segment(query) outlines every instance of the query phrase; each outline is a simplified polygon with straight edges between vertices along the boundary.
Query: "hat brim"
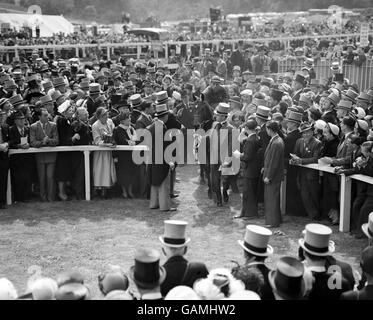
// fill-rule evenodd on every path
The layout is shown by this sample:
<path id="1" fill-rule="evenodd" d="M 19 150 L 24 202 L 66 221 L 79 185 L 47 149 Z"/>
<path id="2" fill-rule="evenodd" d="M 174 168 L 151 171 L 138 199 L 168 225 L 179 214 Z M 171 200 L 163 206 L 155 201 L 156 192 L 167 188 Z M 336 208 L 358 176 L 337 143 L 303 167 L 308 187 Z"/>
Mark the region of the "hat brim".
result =
<path id="1" fill-rule="evenodd" d="M 270 121 L 271 119 L 271 118 L 269 115 L 268 118 L 264 118 L 266 117 L 259 115 L 255 115 L 256 117 L 266 121 Z"/>
<path id="2" fill-rule="evenodd" d="M 301 121 L 294 120 L 292 119 L 287 119 L 286 117 L 286 121 L 288 122 L 292 122 L 297 124 L 301 124 L 303 122 Z"/>
<path id="3" fill-rule="evenodd" d="M 162 284 L 164 281 L 166 277 L 166 271 L 163 266 L 159 266 L 159 271 L 160 275 L 159 280 L 153 283 L 148 283 L 136 280 L 134 276 L 134 270 L 135 266 L 132 266 L 130 269 L 129 275 L 132 280 L 133 280 L 135 284 L 142 288 L 147 289 L 152 289 Z"/>
<path id="4" fill-rule="evenodd" d="M 256 255 L 254 256 L 266 257 L 273 254 L 274 251 L 272 246 L 268 245 L 267 244 L 267 249 L 265 253 L 259 253 L 249 249 L 244 245 L 244 241 L 242 240 L 238 240 L 238 244 L 242 247 L 242 249 L 251 254 Z"/>
<path id="5" fill-rule="evenodd" d="M 315 252 L 307 248 L 304 244 L 304 239 L 299 239 L 298 242 L 302 249 L 311 254 L 315 256 L 317 256 L 324 257 L 329 255 L 335 251 L 334 241 L 329 241 L 328 251 L 323 253 Z"/>
<path id="6" fill-rule="evenodd" d="M 362 225 L 361 228 L 365 235 L 370 239 L 372 239 L 373 238 L 369 233 L 368 227 L 369 225 L 370 224 L 366 223 Z"/>
<path id="7" fill-rule="evenodd" d="M 185 246 L 189 243 L 191 239 L 189 238 L 187 238 L 183 244 L 171 244 L 164 242 L 164 238 L 161 236 L 159 236 L 159 239 L 162 244 L 168 247 L 175 248 L 180 248 Z"/>
<path id="8" fill-rule="evenodd" d="M 275 292 L 280 296 L 285 299 L 288 300 L 300 299 L 303 298 L 306 292 L 306 288 L 304 276 L 303 276 L 302 280 L 302 284 L 301 291 L 296 295 L 290 295 L 286 293 L 282 292 L 278 290 L 275 284 L 275 275 L 276 271 L 275 270 L 271 270 L 268 274 L 268 279 L 269 283 L 273 290 Z"/>
<path id="9" fill-rule="evenodd" d="M 164 115 L 168 114 L 171 112 L 168 110 L 166 111 L 164 111 L 157 113 L 154 114 L 155 117 L 160 117 Z"/>
<path id="10" fill-rule="evenodd" d="M 228 113 L 223 113 L 219 112 L 216 110 L 214 110 L 214 114 L 217 115 L 228 116 Z"/>
<path id="11" fill-rule="evenodd" d="M 299 132 L 302 133 L 310 130 L 314 130 L 313 129 L 312 127 L 307 127 L 309 128 L 306 128 L 302 130 L 299 129 Z"/>

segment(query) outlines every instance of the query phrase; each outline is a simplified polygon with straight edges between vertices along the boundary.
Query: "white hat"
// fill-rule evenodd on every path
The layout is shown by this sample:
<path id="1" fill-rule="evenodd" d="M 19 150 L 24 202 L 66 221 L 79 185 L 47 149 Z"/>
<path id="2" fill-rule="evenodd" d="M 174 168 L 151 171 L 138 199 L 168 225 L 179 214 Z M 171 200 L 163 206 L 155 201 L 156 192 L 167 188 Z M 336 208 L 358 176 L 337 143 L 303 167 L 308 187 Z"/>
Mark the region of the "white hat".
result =
<path id="1" fill-rule="evenodd" d="M 245 95 L 252 96 L 253 92 L 253 91 L 249 89 L 244 89 L 246 90 L 241 91 L 240 95 Z"/>
<path id="2" fill-rule="evenodd" d="M 368 222 L 362 225 L 362 227 L 361 227 L 365 235 L 369 238 L 373 238 L 373 212 L 371 213 L 370 213 L 368 218 Z"/>
<path id="3" fill-rule="evenodd" d="M 327 124 L 324 120 L 318 119 L 319 120 L 315 121 L 315 129 L 319 130 L 323 130 L 326 126 Z"/>
<path id="4" fill-rule="evenodd" d="M 340 131 L 340 128 L 336 125 L 332 123 L 328 122 L 327 125 L 329 126 L 330 130 L 333 134 L 333 135 L 338 136 Z"/>
<path id="5" fill-rule="evenodd" d="M 181 99 L 181 94 L 178 92 L 177 91 L 173 91 L 172 96 L 174 99 L 180 101 Z"/>
<path id="6" fill-rule="evenodd" d="M 165 300 L 200 300 L 200 299 L 197 294 L 192 288 L 185 286 L 180 285 L 175 287 L 169 291 L 165 298 Z"/>
<path id="7" fill-rule="evenodd" d="M 71 101 L 69 100 L 67 100 L 61 104 L 58 108 L 58 112 L 61 114 L 67 110 L 71 107 Z"/>
<path id="8" fill-rule="evenodd" d="M 268 246 L 269 239 L 272 234 L 272 232 L 267 228 L 255 225 L 247 225 L 244 240 L 238 240 L 239 245 L 247 252 L 256 256 L 260 256 L 264 257 L 273 254 L 273 249 L 269 244 Z"/>
<path id="9" fill-rule="evenodd" d="M 13 300 L 17 298 L 17 292 L 13 284 L 9 280 L 5 278 L 1 278 L 0 281 L 0 300 Z"/>
<path id="10" fill-rule="evenodd" d="M 366 131 L 368 131 L 369 127 L 368 123 L 367 122 L 367 121 L 359 119 L 358 118 L 357 123 L 358 127 L 363 130 Z"/>
<path id="11" fill-rule="evenodd" d="M 164 245 L 168 246 L 169 247 L 177 248 L 185 246 L 186 244 L 190 242 L 190 238 L 186 238 L 185 234 L 188 223 L 184 221 L 174 220 L 165 220 L 164 223 L 164 235 L 159 237 L 160 242 Z"/>
<path id="12" fill-rule="evenodd" d="M 333 231 L 328 227 L 324 225 L 315 223 L 306 225 L 305 230 L 304 238 L 299 239 L 299 245 L 307 252 L 311 254 L 316 256 L 320 256 L 324 257 L 329 255 L 334 252 L 335 249 L 334 242 L 329 239 Z"/>
<path id="13" fill-rule="evenodd" d="M 50 278 L 40 278 L 31 283 L 28 287 L 27 291 L 32 293 L 33 300 L 54 300 L 55 298 L 55 293 L 56 293 L 58 289 L 58 285 L 56 281 L 54 279 Z"/>
<path id="14" fill-rule="evenodd" d="M 261 300 L 260 296 L 256 293 L 254 291 L 246 290 L 241 290 L 243 291 L 238 291 L 229 296 L 230 297 L 226 299 L 228 300 Z"/>
<path id="15" fill-rule="evenodd" d="M 355 112 L 358 119 L 364 119 L 366 115 L 366 114 L 365 110 L 361 107 L 355 107 Z"/>

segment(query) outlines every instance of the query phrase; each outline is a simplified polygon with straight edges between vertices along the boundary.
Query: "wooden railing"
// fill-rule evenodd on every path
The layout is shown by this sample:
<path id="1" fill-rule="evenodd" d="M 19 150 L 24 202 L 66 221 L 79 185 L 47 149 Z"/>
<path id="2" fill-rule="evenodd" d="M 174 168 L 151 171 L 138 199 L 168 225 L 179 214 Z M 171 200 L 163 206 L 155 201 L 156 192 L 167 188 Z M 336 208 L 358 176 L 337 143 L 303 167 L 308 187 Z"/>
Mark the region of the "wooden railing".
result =
<path id="1" fill-rule="evenodd" d="M 20 154 L 34 154 L 38 153 L 61 152 L 71 152 L 78 151 L 83 152 L 84 156 L 85 178 L 85 196 L 87 201 L 90 201 L 91 197 L 90 190 L 91 192 L 90 173 L 90 153 L 97 151 L 147 151 L 149 147 L 142 145 L 131 146 L 127 145 L 119 145 L 115 147 L 111 148 L 107 147 L 102 147 L 91 145 L 84 146 L 69 146 L 47 147 L 38 148 L 20 149 L 9 149 L 9 156 Z M 8 205 L 12 204 L 12 195 L 11 180 L 10 169 L 8 175 L 7 200 Z"/>

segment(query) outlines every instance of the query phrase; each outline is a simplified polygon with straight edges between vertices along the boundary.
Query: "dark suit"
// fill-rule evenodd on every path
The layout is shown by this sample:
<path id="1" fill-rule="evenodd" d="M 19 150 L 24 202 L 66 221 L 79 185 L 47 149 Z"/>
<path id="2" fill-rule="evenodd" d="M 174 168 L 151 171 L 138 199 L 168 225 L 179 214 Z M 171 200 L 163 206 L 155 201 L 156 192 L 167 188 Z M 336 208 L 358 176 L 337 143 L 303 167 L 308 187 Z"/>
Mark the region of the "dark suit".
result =
<path id="1" fill-rule="evenodd" d="M 259 159 L 261 166 L 262 167 L 263 167 L 264 159 L 264 154 L 267 147 L 271 138 L 270 137 L 267 133 L 266 128 L 266 124 L 264 123 L 261 127 L 261 128 L 258 134 L 259 138 L 260 148 L 258 151 Z M 264 186 L 262 176 L 261 174 L 258 185 L 258 202 L 263 204 L 264 200 Z"/>
<path id="2" fill-rule="evenodd" d="M 255 261 L 244 265 L 249 268 L 254 267 L 260 271 L 263 276 L 264 283 L 263 284 L 260 288 L 260 296 L 262 300 L 275 300 L 275 299 L 272 288 L 270 284 L 268 279 L 268 275 L 271 270 L 268 268 L 264 262 L 259 262 Z"/>
<path id="3" fill-rule="evenodd" d="M 237 49 L 232 52 L 230 60 L 233 67 L 235 66 L 239 66 L 243 71 L 245 60 L 244 62 L 244 58 L 243 53 L 242 53 Z"/>
<path id="4" fill-rule="evenodd" d="M 149 128 L 152 138 L 152 143 L 151 147 L 152 157 L 151 163 L 149 166 L 149 172 L 151 189 L 150 202 L 150 208 L 154 209 L 159 207 L 161 211 L 166 211 L 170 209 L 170 173 L 169 175 L 170 168 L 169 164 L 164 160 L 164 152 L 169 142 L 164 141 L 164 136 L 167 130 L 166 126 L 163 122 L 159 120 L 155 120 Z M 163 145 L 163 149 L 160 149 L 160 141 L 156 139 L 162 139 Z M 159 156 L 156 158 L 157 153 L 161 158 Z"/>
<path id="5" fill-rule="evenodd" d="M 303 92 L 303 89 L 301 89 L 293 93 L 292 98 L 292 99 L 295 103 L 297 105 L 299 101 L 300 97 L 300 96 Z"/>
<path id="6" fill-rule="evenodd" d="M 41 198 L 44 200 L 54 201 L 55 197 L 55 186 L 54 175 L 57 153 L 36 153 L 35 156 L 38 174 L 39 178 L 40 194 Z M 58 145 L 58 135 L 56 123 L 50 122 L 45 123 L 45 128 L 44 130 L 40 121 L 39 121 L 30 126 L 30 146 L 37 148 L 45 146 L 46 147 L 52 147 Z M 45 144 L 43 142 L 44 137 L 48 136 L 50 140 Z"/>
<path id="7" fill-rule="evenodd" d="M 261 166 L 260 165 L 258 153 L 260 146 L 259 140 L 256 134 L 252 134 L 245 140 L 244 144 L 243 153 L 243 157 L 241 157 L 241 161 L 243 182 L 242 205 L 241 216 L 258 216 L 258 207 L 257 190 L 260 173 Z"/>
<path id="8" fill-rule="evenodd" d="M 0 207 L 5 204 L 6 204 L 7 182 L 9 166 L 9 161 L 8 152 L 6 152 L 0 151 Z M 0 126 L 1 134 L 1 139 L 0 144 L 3 143 L 7 143 L 9 139 L 9 127 L 5 124 Z"/>
<path id="9" fill-rule="evenodd" d="M 326 268 L 328 268 L 335 265 L 339 267 L 341 270 L 343 276 L 346 280 L 351 291 L 354 288 L 355 284 L 355 280 L 353 272 L 351 265 L 343 261 L 339 260 L 332 256 L 327 256 L 326 259 L 326 265 L 325 263 Z"/>
<path id="10" fill-rule="evenodd" d="M 226 159 L 232 156 L 232 131 L 233 127 L 226 121 L 219 124 L 218 122 L 213 123 L 209 138 L 210 146 L 210 175 L 212 191 L 216 196 L 217 204 L 222 203 L 221 181 L 221 177 L 222 173 L 219 169 Z M 223 134 L 222 129 L 227 130 L 227 135 Z M 228 140 L 221 141 L 221 137 Z M 224 150 L 220 151 L 220 147 L 224 147 Z M 226 193 L 226 186 L 223 187 Z M 223 196 L 227 196 L 226 194 Z"/>
<path id="11" fill-rule="evenodd" d="M 319 189 L 319 172 L 315 170 L 304 168 L 299 168 L 298 173 L 298 178 L 300 189 L 302 201 L 305 209 L 310 219 L 315 219 L 319 218 L 320 214 Z M 313 137 L 307 142 L 302 138 L 298 140 L 294 149 L 294 153 L 301 159 L 301 164 L 306 165 L 306 164 L 317 163 L 319 157 L 321 152 L 322 145 L 320 141 Z"/>
<path id="12" fill-rule="evenodd" d="M 365 287 L 358 291 L 349 291 L 342 293 L 341 297 L 339 298 L 342 300 L 373 300 L 373 284 L 365 286 Z"/>
<path id="13" fill-rule="evenodd" d="M 302 136 L 298 129 L 288 133 L 284 140 L 285 150 L 285 168 L 287 169 L 286 176 L 286 214 L 296 216 L 302 216 L 305 211 L 301 200 L 301 196 L 299 188 L 297 187 L 297 183 L 298 167 L 289 165 L 290 153 L 293 153 L 297 140 L 301 138 Z"/>
<path id="14" fill-rule="evenodd" d="M 284 171 L 284 144 L 282 139 L 277 135 L 271 138 L 264 155 L 264 164 L 263 179 L 268 178 L 270 183 L 265 184 L 264 193 L 264 209 L 266 221 L 266 224 L 275 226 L 279 226 L 282 220 L 281 214 L 280 203 L 280 186 L 283 179 Z"/>
<path id="15" fill-rule="evenodd" d="M 189 263 L 189 269 L 187 273 L 188 261 L 182 256 L 173 256 L 167 260 L 163 266 L 166 271 L 166 277 L 164 281 L 161 285 L 161 290 L 162 296 L 166 296 L 169 291 L 175 287 L 181 285 L 187 286 L 192 288 L 195 281 L 201 278 L 206 278 L 208 274 L 208 271 L 205 265 L 201 263 Z"/>
<path id="16" fill-rule="evenodd" d="M 31 192 L 31 169 L 33 161 L 33 155 L 29 154 L 18 154 L 10 156 L 10 163 L 13 193 L 15 201 L 25 201 L 29 199 Z M 9 148 L 14 149 L 18 149 L 21 142 L 21 137 L 27 137 L 29 143 L 29 129 L 26 127 L 24 127 L 24 133 L 22 136 L 15 125 L 10 128 L 9 133 Z"/>
<path id="17" fill-rule="evenodd" d="M 145 163 L 138 165 L 139 182 L 138 180 L 139 187 L 138 185 L 140 197 L 145 198 L 147 198 L 150 193 L 150 186 L 148 182 L 147 175 L 147 165 Z M 136 122 L 136 129 L 145 129 L 152 124 L 153 120 L 152 120 L 150 115 L 148 116 L 142 113 L 139 117 Z"/>
<path id="18" fill-rule="evenodd" d="M 347 144 L 347 140 L 349 136 L 354 133 L 351 132 L 346 135 L 344 135 L 339 144 L 337 148 L 337 150 L 336 159 L 333 159 L 332 164 L 332 166 L 347 166 L 350 162 L 350 157 L 353 151 L 353 148 L 351 144 L 349 145 Z"/>

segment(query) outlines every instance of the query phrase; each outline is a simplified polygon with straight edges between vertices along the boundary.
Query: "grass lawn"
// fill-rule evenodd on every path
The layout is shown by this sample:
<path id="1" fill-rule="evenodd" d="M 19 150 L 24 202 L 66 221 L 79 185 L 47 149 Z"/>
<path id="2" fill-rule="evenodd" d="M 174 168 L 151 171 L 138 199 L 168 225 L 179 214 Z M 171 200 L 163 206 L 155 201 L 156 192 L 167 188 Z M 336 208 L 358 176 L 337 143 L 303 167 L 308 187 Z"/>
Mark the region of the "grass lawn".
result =
<path id="1" fill-rule="evenodd" d="M 219 208 L 207 198 L 206 186 L 199 186 L 198 179 L 197 166 L 185 166 L 178 169 L 178 176 L 181 181 L 175 185 L 181 196 L 175 202 L 179 210 L 170 214 L 148 209 L 148 201 L 119 199 L 86 202 L 82 201 L 56 202 L 51 204 L 35 202 L 24 204 L 16 204 L 0 212 L 0 277 L 7 277 L 14 283 L 19 293 L 23 293 L 26 288 L 27 280 L 33 272 L 32 266 L 40 266 L 43 275 L 54 277 L 64 270 L 77 269 L 83 273 L 94 298 L 101 298 L 97 283 L 98 274 L 109 269 L 111 265 L 119 265 L 127 270 L 133 263 L 135 249 L 142 246 L 162 249 L 157 237 L 163 233 L 163 219 L 182 219 L 189 222 L 188 234 L 192 238 L 187 256 L 190 260 L 203 261 L 210 268 L 234 266 L 231 260 L 242 262 L 242 250 L 236 242 L 243 237 L 245 230 L 245 222 L 231 219 L 240 209 L 240 195 L 231 195 L 230 206 Z M 285 235 L 274 235 L 270 242 L 276 253 L 268 260 L 272 266 L 280 255 L 297 255 L 298 241 L 304 226 L 309 220 L 305 218 L 285 216 L 283 224 L 280 229 Z M 333 239 L 336 244 L 336 256 L 345 260 L 357 268 L 360 252 L 367 244 L 367 240 L 356 240 L 347 233 L 339 233 L 337 228 L 333 227 Z M 263 219 L 249 221 L 251 223 L 264 224 Z"/>

